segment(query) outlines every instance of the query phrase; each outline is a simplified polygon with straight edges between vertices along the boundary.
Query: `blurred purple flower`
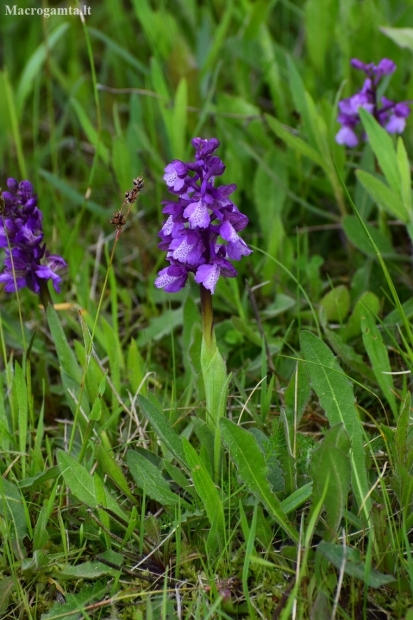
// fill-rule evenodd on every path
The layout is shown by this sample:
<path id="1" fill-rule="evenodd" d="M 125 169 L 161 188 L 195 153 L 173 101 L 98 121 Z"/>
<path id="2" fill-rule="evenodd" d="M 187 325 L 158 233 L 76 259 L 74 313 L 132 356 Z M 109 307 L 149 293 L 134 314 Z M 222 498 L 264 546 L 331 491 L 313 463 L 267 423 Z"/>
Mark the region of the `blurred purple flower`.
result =
<path id="1" fill-rule="evenodd" d="M 46 245 L 41 243 L 43 239 L 42 218 L 42 213 L 37 207 L 37 198 L 33 191 L 33 185 L 28 181 L 19 182 L 10 177 L 7 181 L 8 190 L 2 193 L 3 202 L 0 211 L 0 248 L 5 248 L 6 257 L 4 263 L 4 271 L 0 275 L 0 282 L 4 283 L 4 291 L 13 292 L 26 286 L 39 295 L 42 281 L 51 280 L 56 291 L 60 292 L 61 277 L 57 273 L 65 270 L 67 266 L 66 262 L 59 256 L 50 254 L 46 249 Z"/>
<path id="2" fill-rule="evenodd" d="M 165 168 L 164 179 L 170 192 L 178 196 L 177 202 L 168 201 L 164 202 L 163 212 L 168 216 L 159 233 L 161 241 L 158 247 L 167 252 L 167 259 L 172 265 L 161 270 L 155 282 L 155 286 L 169 292 L 176 292 L 183 288 L 190 272 L 195 273 L 195 281 L 214 293 L 219 276 L 235 277 L 237 272 L 228 259 L 240 260 L 242 256 L 249 255 L 252 251 L 237 233 L 245 228 L 249 219 L 241 213 L 228 196 L 237 188 L 234 184 L 215 187 L 215 177 L 222 175 L 226 168 L 221 159 L 213 154 L 221 143 L 215 138 L 208 140 L 196 138 L 191 141 L 195 149 L 195 162 L 183 162 L 175 160 Z M 220 237 L 224 242 L 217 242 Z"/>
<path id="3" fill-rule="evenodd" d="M 378 107 L 377 90 L 379 83 L 383 76 L 392 74 L 396 69 L 395 63 L 389 59 L 384 58 L 376 66 L 372 63 L 367 64 L 357 59 L 352 59 L 351 64 L 354 68 L 364 71 L 367 77 L 360 92 L 339 102 L 339 112 L 337 120 L 342 125 L 335 138 L 337 143 L 350 147 L 357 146 L 359 139 L 355 130 L 360 121 L 358 110 L 362 107 L 372 114 L 380 124 L 390 133 L 402 133 L 406 125 L 406 120 L 411 111 L 408 102 L 396 103 L 385 98 L 381 98 L 382 107 Z"/>

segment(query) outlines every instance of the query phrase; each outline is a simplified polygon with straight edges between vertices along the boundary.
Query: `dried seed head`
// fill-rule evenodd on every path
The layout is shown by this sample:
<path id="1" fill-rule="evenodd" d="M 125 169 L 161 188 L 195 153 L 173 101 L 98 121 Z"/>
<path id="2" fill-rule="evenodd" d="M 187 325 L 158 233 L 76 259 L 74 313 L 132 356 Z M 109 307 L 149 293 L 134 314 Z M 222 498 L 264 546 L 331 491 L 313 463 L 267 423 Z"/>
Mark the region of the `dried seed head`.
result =
<path id="1" fill-rule="evenodd" d="M 144 186 L 144 182 L 143 177 L 138 177 L 132 181 L 134 186 L 132 190 L 128 191 L 125 192 L 125 201 L 129 204 L 133 204 L 136 200 L 140 192 L 143 188 Z"/>
<path id="2" fill-rule="evenodd" d="M 134 187 L 136 188 L 139 193 L 143 188 L 144 186 L 144 181 L 143 177 L 137 177 L 137 178 L 133 180 Z"/>
<path id="3" fill-rule="evenodd" d="M 115 226 L 118 231 L 122 229 L 126 222 L 126 216 L 119 210 L 114 213 L 112 219 L 111 217 L 110 223 Z"/>

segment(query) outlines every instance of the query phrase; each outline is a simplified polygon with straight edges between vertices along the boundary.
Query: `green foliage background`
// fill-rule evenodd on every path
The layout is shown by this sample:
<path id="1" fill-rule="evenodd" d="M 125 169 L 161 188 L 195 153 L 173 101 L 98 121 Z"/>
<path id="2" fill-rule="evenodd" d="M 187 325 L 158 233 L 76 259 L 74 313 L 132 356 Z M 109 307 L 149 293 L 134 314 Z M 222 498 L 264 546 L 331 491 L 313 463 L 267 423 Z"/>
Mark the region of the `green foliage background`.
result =
<path id="1" fill-rule="evenodd" d="M 0 291 L 0 444 L 1 496 L 0 611 L 7 618 L 104 617 L 110 605 L 92 607 L 107 596 L 120 618 L 178 617 L 268 617 L 367 618 L 380 608 L 395 618 L 412 618 L 413 566 L 410 548 L 412 474 L 409 377 L 406 373 L 413 367 L 411 246 L 413 219 L 409 156 L 412 152 L 413 126 L 409 118 L 402 142 L 388 136 L 367 116 L 362 119 L 368 140 L 352 151 L 335 144 L 337 101 L 361 88 L 363 76 L 349 65 L 353 56 L 370 63 L 388 57 L 398 65 L 395 74 L 383 82 L 388 99 L 412 101 L 413 4 L 404 0 L 208 0 L 105 0 L 91 5 L 91 16 L 7 15 L 3 6 L 0 21 L 0 168 L 3 188 L 8 177 L 31 179 L 38 194 L 48 249 L 69 262 L 61 295 L 54 295 L 57 313 L 45 314 L 36 297 L 23 289 L 17 297 Z M 212 432 L 206 424 L 200 353 L 199 291 L 193 283 L 171 297 L 152 285 L 165 260 L 157 245 L 166 191 L 162 178 L 165 165 L 173 159 L 191 160 L 194 136 L 219 138 L 226 169 L 221 182 L 237 184 L 234 202 L 251 219 L 243 238 L 256 249 L 239 263 L 239 278 L 219 281 L 214 299 L 216 338 L 231 375 L 226 421 L 222 421 L 223 453 L 221 479 L 214 479 Z M 109 222 L 138 174 L 145 178 L 145 188 L 130 214 L 108 271 L 115 233 Z M 153 577 L 141 580 L 129 569 L 148 555 L 144 567 Z M 66 4 L 20 2 L 18 8 L 57 8 Z M 171 595 L 179 585 L 185 592 L 179 605 Z"/>

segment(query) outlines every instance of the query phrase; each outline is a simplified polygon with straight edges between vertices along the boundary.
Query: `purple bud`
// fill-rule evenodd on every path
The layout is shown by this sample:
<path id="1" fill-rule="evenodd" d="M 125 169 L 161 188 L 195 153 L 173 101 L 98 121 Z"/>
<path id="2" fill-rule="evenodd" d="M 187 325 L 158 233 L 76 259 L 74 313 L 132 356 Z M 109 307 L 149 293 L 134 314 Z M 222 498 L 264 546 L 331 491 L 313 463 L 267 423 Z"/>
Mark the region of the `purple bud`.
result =
<path id="1" fill-rule="evenodd" d="M 14 194 L 17 192 L 18 188 L 18 184 L 17 180 L 13 178 L 9 178 L 6 182 L 7 186 L 12 194 Z"/>

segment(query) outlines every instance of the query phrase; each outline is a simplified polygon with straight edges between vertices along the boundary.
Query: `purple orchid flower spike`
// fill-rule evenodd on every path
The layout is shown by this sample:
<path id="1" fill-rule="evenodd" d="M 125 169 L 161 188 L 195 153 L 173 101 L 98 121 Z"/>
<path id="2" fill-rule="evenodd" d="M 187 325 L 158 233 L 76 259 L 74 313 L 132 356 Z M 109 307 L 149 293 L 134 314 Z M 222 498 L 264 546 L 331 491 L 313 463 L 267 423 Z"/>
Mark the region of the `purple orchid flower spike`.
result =
<path id="1" fill-rule="evenodd" d="M 60 292 L 61 278 L 59 274 L 67 268 L 67 264 L 62 257 L 50 254 L 43 242 L 42 213 L 37 206 L 37 198 L 34 192 L 32 184 L 26 180 L 19 183 L 13 178 L 8 178 L 7 183 L 8 191 L 2 192 L 2 201 L 0 213 L 0 247 L 5 249 L 6 257 L 4 263 L 4 271 L 0 275 L 0 283 L 3 283 L 5 292 L 13 292 L 27 286 L 31 290 L 42 297 L 45 290 L 45 283 L 50 279 L 56 291 Z"/>
<path id="2" fill-rule="evenodd" d="M 381 108 L 378 103 L 377 89 L 381 79 L 385 76 L 393 73 L 396 69 L 396 65 L 392 60 L 384 58 L 376 65 L 372 63 L 366 63 L 354 58 L 350 62 L 354 68 L 365 72 L 367 77 L 361 90 L 352 96 L 339 101 L 339 114 L 337 120 L 342 125 L 335 138 L 337 143 L 352 148 L 358 145 L 359 138 L 355 130 L 360 122 L 359 109 L 362 107 L 374 116 L 381 126 L 385 128 L 388 133 L 402 133 L 406 125 L 406 120 L 411 111 L 408 102 L 396 103 L 385 98 L 381 98 Z"/>
<path id="3" fill-rule="evenodd" d="M 175 292 L 183 288 L 190 272 L 195 273 L 195 281 L 205 287 L 210 293 L 214 293 L 219 277 L 234 277 L 238 274 L 228 259 L 240 260 L 242 256 L 248 256 L 252 251 L 238 234 L 248 224 L 248 218 L 242 214 L 230 199 L 230 195 L 236 188 L 235 184 L 215 187 L 215 178 L 223 174 L 225 167 L 221 159 L 214 154 L 220 143 L 216 138 L 208 139 L 195 138 L 191 141 L 195 149 L 195 162 L 183 162 L 175 160 L 166 166 L 164 179 L 170 192 L 177 195 L 177 202 L 167 201 L 163 209 L 168 218 L 164 223 L 159 234 L 161 238 L 160 249 L 165 250 L 171 266 L 161 270 L 155 282 L 155 286 L 169 292 Z M 222 243 L 216 244 L 220 236 Z"/>
<path id="4" fill-rule="evenodd" d="M 196 281 L 200 286 L 202 320 L 204 341 L 211 353 L 214 349 L 212 297 L 220 277 L 235 277 L 238 273 L 229 260 L 239 260 L 244 256 L 251 254 L 251 250 L 238 234 L 248 223 L 248 218 L 240 212 L 229 196 L 237 189 L 235 184 L 215 186 L 215 179 L 224 173 L 225 166 L 221 159 L 214 154 L 221 142 L 215 138 L 209 139 L 193 138 L 192 143 L 195 149 L 195 161 L 186 163 L 176 159 L 166 166 L 164 178 L 170 193 L 176 195 L 178 200 L 164 202 L 163 213 L 168 216 L 159 233 L 161 241 L 158 247 L 167 252 L 167 259 L 170 265 L 159 272 L 154 285 L 171 293 L 177 292 L 185 286 L 189 273 L 193 273 Z"/>

